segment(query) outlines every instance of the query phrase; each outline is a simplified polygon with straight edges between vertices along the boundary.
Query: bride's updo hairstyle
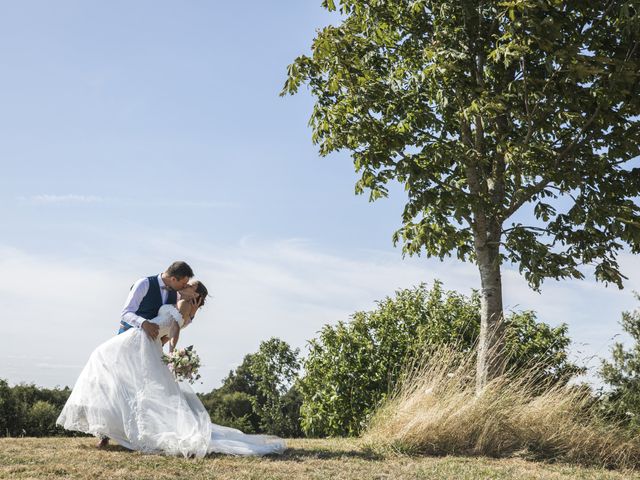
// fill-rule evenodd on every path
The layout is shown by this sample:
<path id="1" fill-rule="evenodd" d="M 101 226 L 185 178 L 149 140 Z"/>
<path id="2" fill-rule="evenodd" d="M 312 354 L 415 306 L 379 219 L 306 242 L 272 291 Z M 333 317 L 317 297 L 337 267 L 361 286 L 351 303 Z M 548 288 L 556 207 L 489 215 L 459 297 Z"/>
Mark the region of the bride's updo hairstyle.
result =
<path id="1" fill-rule="evenodd" d="M 200 296 L 202 300 L 201 302 L 201 306 L 204 306 L 206 298 L 208 295 L 208 291 L 207 289 L 202 282 L 198 281 L 193 282 L 193 284 L 196 288 L 196 293 Z"/>

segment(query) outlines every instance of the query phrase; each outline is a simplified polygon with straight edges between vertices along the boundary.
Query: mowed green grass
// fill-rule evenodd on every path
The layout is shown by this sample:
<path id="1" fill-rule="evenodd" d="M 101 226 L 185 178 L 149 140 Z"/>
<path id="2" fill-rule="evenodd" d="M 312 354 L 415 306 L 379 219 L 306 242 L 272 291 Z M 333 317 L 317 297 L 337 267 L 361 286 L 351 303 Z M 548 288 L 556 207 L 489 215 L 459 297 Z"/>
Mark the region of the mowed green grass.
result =
<path id="1" fill-rule="evenodd" d="M 458 457 L 414 457 L 394 455 L 377 455 L 363 448 L 356 439 L 297 439 L 288 441 L 289 449 L 283 456 L 262 458 L 245 458 L 216 455 L 201 459 L 191 459 L 139 454 L 111 444 L 105 451 L 94 448 L 95 440 L 91 438 L 1 438 L 0 443 L 0 479 L 48 478 L 91 479 L 164 479 L 173 478 L 196 479 L 325 479 L 329 480 L 348 479 L 540 479 L 640 479 L 640 472 L 620 472 L 562 464 L 550 464 L 514 458 L 504 459 Z"/>

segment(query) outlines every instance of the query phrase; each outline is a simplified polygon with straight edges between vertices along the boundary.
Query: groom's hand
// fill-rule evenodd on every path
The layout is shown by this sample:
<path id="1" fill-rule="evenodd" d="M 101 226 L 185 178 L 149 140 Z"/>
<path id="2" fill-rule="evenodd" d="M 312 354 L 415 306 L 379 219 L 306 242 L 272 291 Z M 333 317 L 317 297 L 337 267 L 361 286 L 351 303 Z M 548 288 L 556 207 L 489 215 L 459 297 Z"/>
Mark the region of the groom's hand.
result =
<path id="1" fill-rule="evenodd" d="M 145 332 L 148 336 L 154 340 L 156 339 L 159 333 L 159 327 L 157 324 L 149 322 L 150 321 L 144 321 L 141 326 L 141 327 Z"/>

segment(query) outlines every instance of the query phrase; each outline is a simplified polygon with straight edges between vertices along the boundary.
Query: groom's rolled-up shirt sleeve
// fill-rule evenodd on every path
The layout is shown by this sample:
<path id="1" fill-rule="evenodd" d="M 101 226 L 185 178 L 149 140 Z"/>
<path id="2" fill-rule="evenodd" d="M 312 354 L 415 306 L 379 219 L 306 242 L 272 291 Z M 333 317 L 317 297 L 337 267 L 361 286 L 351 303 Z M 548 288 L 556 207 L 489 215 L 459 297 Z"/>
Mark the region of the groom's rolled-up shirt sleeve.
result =
<path id="1" fill-rule="evenodd" d="M 142 278 L 135 282 L 130 291 L 124 306 L 121 316 L 121 320 L 134 327 L 139 328 L 146 319 L 137 315 L 136 313 L 140 306 L 142 300 L 149 290 L 149 282 L 147 278 Z"/>

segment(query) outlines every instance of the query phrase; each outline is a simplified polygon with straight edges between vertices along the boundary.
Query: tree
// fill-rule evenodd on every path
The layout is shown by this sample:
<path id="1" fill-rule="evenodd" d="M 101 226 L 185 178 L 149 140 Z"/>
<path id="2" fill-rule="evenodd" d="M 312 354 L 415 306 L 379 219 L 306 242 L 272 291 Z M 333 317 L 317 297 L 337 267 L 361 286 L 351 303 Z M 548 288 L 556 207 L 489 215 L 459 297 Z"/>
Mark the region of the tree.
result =
<path id="1" fill-rule="evenodd" d="M 594 269 L 596 279 L 622 286 L 623 275 L 617 262 L 617 253 L 628 246 L 634 254 L 640 251 L 640 210 L 633 200 L 640 192 L 640 169 L 631 167 L 630 161 L 640 154 L 640 19 L 637 0 L 507 0 L 323 0 L 323 7 L 341 12 L 341 24 L 320 30 L 313 42 L 311 56 L 301 55 L 290 66 L 282 94 L 294 94 L 306 83 L 316 99 L 310 121 L 314 140 L 323 156 L 338 150 L 350 150 L 359 177 L 355 192 L 369 191 L 371 201 L 387 195 L 390 181 L 403 183 L 408 198 L 394 242 L 403 244 L 403 254 L 443 257 L 455 254 L 459 260 L 475 262 L 479 270 L 482 315 L 478 354 L 477 387 L 481 388 L 504 368 L 504 329 L 501 268 L 506 261 L 516 264 L 533 289 L 538 289 L 544 279 L 583 278 L 585 264 Z"/>
<path id="2" fill-rule="evenodd" d="M 640 429 L 640 309 L 630 312 L 623 312 L 621 321 L 622 329 L 631 336 L 633 343 L 629 349 L 625 349 L 624 345 L 618 342 L 614 344 L 611 351 L 612 355 L 611 361 L 603 361 L 600 370 L 600 376 L 611 390 L 605 395 L 605 406 L 608 412 L 615 418 Z M 640 296 L 636 293 L 636 297 L 640 300 Z"/>
<path id="3" fill-rule="evenodd" d="M 299 382 L 303 399 L 301 411 L 303 429 L 309 436 L 339 436 L 359 434 L 376 408 L 395 387 L 405 368 L 423 359 L 425 353 L 440 345 L 449 345 L 463 352 L 472 351 L 478 338 L 480 323 L 480 298 L 476 291 L 470 297 L 451 291 L 445 292 L 440 282 L 436 282 L 430 290 L 425 285 L 397 291 L 393 298 L 387 296 L 372 312 L 355 312 L 350 322 L 324 326 L 318 337 L 309 342 L 309 353 L 304 363 L 304 375 Z M 535 313 L 526 311 L 509 314 L 506 320 L 506 347 L 509 369 L 515 373 L 537 367 L 540 383 L 566 381 L 581 370 L 567 360 L 567 350 L 570 342 L 565 324 L 554 328 L 535 320 Z"/>
<path id="4" fill-rule="evenodd" d="M 20 414 L 20 406 L 13 394 L 12 388 L 9 386 L 6 380 L 0 378 L 0 436 L 6 436 L 15 435 L 18 429 L 17 426 L 19 422 Z"/>
<path id="5" fill-rule="evenodd" d="M 272 338 L 261 343 L 258 351 L 253 357 L 250 370 L 256 381 L 256 394 L 254 398 L 254 409 L 260 418 L 260 426 L 262 431 L 281 436 L 296 436 L 299 432 L 299 417 L 293 404 L 299 397 L 295 391 L 294 382 L 297 377 L 300 366 L 298 349 L 293 350 L 287 343 L 277 338 Z"/>
<path id="6" fill-rule="evenodd" d="M 257 352 L 245 355 L 242 364 L 229 374 L 223 381 L 222 387 L 200 397 L 215 423 L 231 426 L 250 432 L 263 432 L 283 436 L 299 436 L 301 432 L 300 425 L 300 412 L 301 397 L 294 384 L 297 378 L 300 365 L 298 349 L 293 349 L 285 342 L 277 338 L 272 338 L 261 343 Z"/>

